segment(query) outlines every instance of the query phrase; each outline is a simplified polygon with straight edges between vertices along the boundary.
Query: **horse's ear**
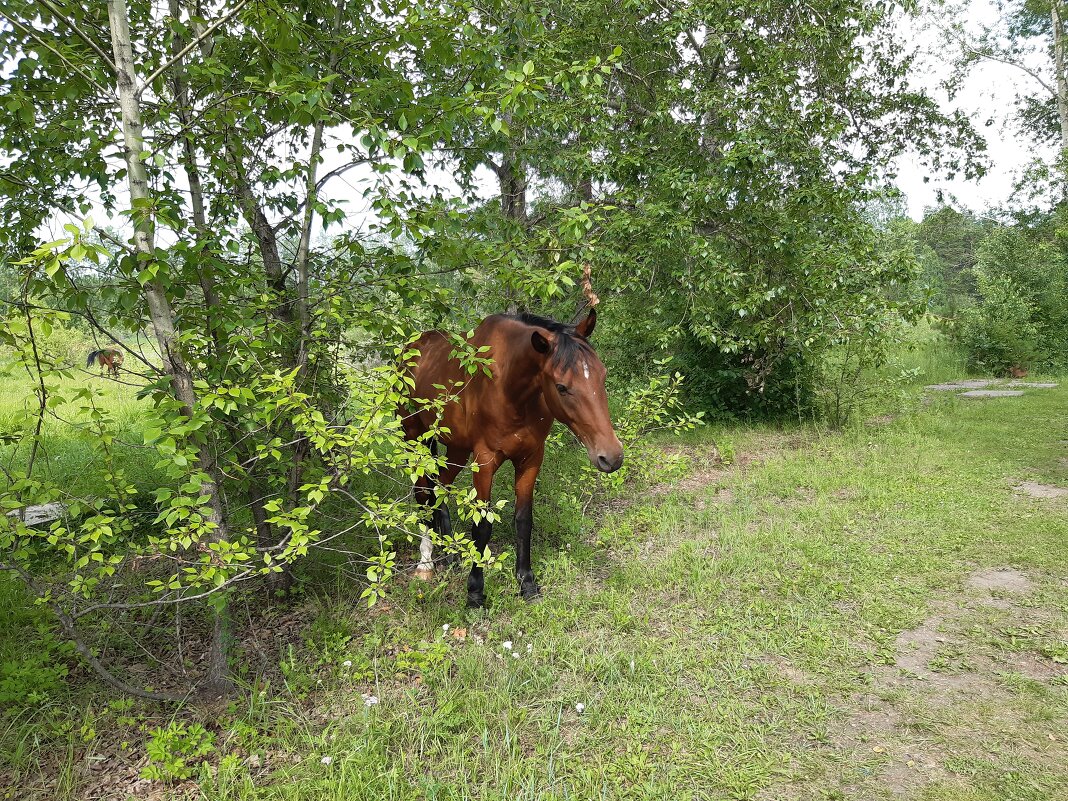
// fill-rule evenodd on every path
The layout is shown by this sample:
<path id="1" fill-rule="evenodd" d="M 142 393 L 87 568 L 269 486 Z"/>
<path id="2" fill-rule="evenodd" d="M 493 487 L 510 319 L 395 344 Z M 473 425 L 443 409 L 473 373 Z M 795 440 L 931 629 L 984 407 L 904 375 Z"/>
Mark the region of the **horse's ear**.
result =
<path id="1" fill-rule="evenodd" d="M 575 329 L 578 334 L 584 338 L 589 338 L 592 334 L 596 325 L 597 315 L 595 308 L 591 307 L 588 315 L 584 320 L 577 324 Z"/>
<path id="2" fill-rule="evenodd" d="M 549 353 L 552 348 L 551 342 L 543 335 L 538 331 L 536 330 L 531 333 L 531 341 L 532 345 L 537 352 L 544 354 Z"/>

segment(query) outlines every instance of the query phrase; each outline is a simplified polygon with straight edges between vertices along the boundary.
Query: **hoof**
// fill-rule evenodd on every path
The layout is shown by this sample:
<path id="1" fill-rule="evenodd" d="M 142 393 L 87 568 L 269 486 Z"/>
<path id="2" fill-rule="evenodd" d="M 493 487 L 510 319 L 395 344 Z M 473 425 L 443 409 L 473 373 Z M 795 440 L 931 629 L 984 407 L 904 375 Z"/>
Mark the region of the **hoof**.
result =
<path id="1" fill-rule="evenodd" d="M 486 606 L 486 599 L 484 594 L 475 594 L 469 593 L 467 599 L 467 608 L 472 609 L 484 609 Z"/>
<path id="2" fill-rule="evenodd" d="M 429 581 L 433 579 L 434 575 L 434 571 L 431 569 L 417 568 L 414 572 L 415 578 L 425 581 Z"/>
<path id="3" fill-rule="evenodd" d="M 522 597 L 528 604 L 537 604 L 541 602 L 543 597 L 539 588 L 533 591 L 521 593 Z"/>

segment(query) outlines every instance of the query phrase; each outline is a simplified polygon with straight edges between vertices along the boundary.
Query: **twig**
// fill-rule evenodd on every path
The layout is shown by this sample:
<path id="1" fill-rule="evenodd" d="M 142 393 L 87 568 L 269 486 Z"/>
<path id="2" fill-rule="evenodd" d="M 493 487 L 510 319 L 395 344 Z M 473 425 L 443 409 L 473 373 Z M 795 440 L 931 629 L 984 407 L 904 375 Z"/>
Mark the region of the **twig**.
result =
<path id="1" fill-rule="evenodd" d="M 161 65 L 146 78 L 141 83 L 135 91 L 135 96 L 140 97 L 144 90 L 150 86 L 152 82 L 172 66 L 177 63 L 188 53 L 246 6 L 251 0 L 241 0 L 235 7 L 216 22 L 201 32 L 176 54 Z"/>

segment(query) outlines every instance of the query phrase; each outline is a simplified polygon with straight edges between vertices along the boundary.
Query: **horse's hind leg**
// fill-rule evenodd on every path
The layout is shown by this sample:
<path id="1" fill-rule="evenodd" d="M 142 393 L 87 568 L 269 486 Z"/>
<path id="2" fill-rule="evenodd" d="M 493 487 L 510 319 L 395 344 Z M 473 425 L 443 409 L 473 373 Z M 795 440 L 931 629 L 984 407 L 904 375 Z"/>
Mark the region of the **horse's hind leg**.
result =
<path id="1" fill-rule="evenodd" d="M 439 541 L 444 541 L 452 535 L 453 528 L 446 497 L 436 498 L 435 493 L 435 481 L 425 475 L 418 480 L 415 491 L 417 499 L 425 505 L 433 507 L 430 520 L 430 526 L 437 536 Z M 442 468 L 437 477 L 437 485 L 447 487 L 451 485 L 459 472 L 466 464 L 469 453 L 448 448 L 446 465 Z M 434 567 L 433 553 L 434 541 L 429 535 L 423 534 L 420 543 L 420 561 L 415 572 L 416 577 L 429 580 L 433 575 Z M 454 561 L 447 556 L 446 563 Z"/>
<path id="2" fill-rule="evenodd" d="M 420 539 L 420 560 L 415 571 L 415 577 L 426 581 L 432 578 L 434 569 L 433 556 L 434 542 L 430 535 L 423 533 Z M 421 476 L 417 482 L 415 489 L 415 497 L 420 504 L 428 507 L 432 505 L 434 501 L 433 481 L 428 476 Z M 436 529 L 437 513 L 435 509 L 431 515 L 430 526 Z"/>
<path id="3" fill-rule="evenodd" d="M 445 488 L 451 486 L 459 473 L 466 466 L 470 456 L 470 452 L 462 449 L 448 448 L 446 452 L 446 464 L 438 475 L 438 486 Z M 452 536 L 453 530 L 447 497 L 443 496 L 438 499 L 438 503 L 434 511 L 434 529 L 442 542 L 446 541 Z M 453 552 L 447 552 L 442 561 L 447 568 L 457 564 L 457 555 Z"/>
<path id="4" fill-rule="evenodd" d="M 491 456 L 479 460 L 479 470 L 473 474 L 473 482 L 477 499 L 488 504 L 491 502 L 493 477 L 500 464 Z M 481 608 L 485 606 L 484 568 L 473 564 L 467 582 L 468 597 L 467 602 L 468 608 Z M 474 525 L 472 533 L 475 548 L 479 555 L 483 553 L 492 536 L 492 523 L 484 517 Z"/>

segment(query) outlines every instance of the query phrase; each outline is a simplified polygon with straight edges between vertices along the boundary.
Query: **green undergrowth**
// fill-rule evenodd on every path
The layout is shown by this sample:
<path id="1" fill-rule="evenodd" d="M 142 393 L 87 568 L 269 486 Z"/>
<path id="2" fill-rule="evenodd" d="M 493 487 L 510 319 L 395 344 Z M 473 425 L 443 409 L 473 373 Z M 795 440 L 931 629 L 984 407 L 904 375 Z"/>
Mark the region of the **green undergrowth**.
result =
<path id="1" fill-rule="evenodd" d="M 1068 387 L 976 402 L 940 393 L 893 419 L 861 422 L 842 431 L 738 426 L 660 442 L 665 468 L 644 486 L 584 505 L 567 493 L 563 470 L 547 464 L 535 509 L 535 568 L 546 595 L 535 606 L 521 602 L 508 570 L 488 576 L 489 610 L 465 611 L 462 576 L 446 573 L 433 583 L 402 582 L 379 608 L 366 612 L 350 579 L 312 570 L 298 600 L 255 609 L 258 624 L 238 670 L 245 691 L 227 706 L 170 711 L 116 699 L 92 682 L 58 640 L 47 646 L 48 664 L 70 670 L 52 674 L 26 656 L 53 635 L 8 583 L 0 581 L 0 657 L 7 687 L 38 699 L 0 716 L 1 774 L 12 776 L 13 798 L 88 798 L 101 783 L 99 763 L 122 793 L 216 799 L 557 799 L 915 798 L 960 801 L 1065 798 L 1068 731 L 1068 506 L 1062 501 L 1030 498 L 1013 489 L 1024 479 L 1068 487 Z M 927 624 L 944 635 L 923 677 L 902 669 L 900 635 Z M 1029 578 L 1032 588 L 1019 598 L 981 592 L 968 585 L 977 569 L 1010 566 Z M 499 525 L 493 548 L 510 550 L 510 526 Z M 965 693 L 938 683 L 942 675 L 960 677 Z"/>

